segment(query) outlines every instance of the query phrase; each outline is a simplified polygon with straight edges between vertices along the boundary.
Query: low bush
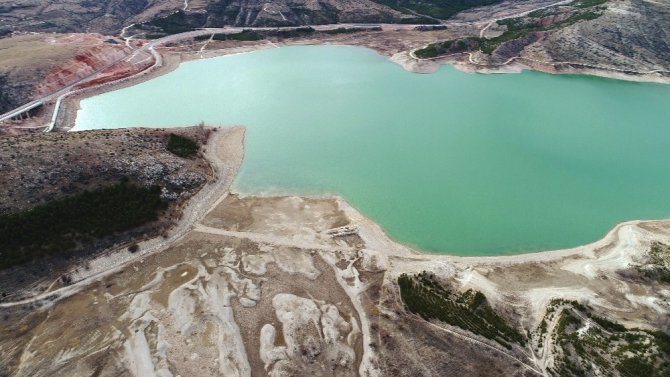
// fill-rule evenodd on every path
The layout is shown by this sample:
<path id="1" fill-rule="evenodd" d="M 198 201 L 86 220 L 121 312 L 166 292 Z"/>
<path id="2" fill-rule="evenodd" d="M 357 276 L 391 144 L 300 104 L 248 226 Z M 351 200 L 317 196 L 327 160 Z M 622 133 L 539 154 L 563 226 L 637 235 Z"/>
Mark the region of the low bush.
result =
<path id="1" fill-rule="evenodd" d="M 168 140 L 167 146 L 167 150 L 176 155 L 183 158 L 189 158 L 195 156 L 198 150 L 198 145 L 194 140 L 181 136 L 174 134 L 170 134 Z"/>

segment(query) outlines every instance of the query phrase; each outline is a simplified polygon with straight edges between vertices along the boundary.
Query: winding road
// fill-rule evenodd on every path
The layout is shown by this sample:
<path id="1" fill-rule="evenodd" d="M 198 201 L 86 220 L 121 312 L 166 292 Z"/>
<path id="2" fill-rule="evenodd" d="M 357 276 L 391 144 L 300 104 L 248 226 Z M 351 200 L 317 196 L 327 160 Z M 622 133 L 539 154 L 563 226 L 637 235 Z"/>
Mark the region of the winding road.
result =
<path id="1" fill-rule="evenodd" d="M 228 34 L 239 33 L 245 30 L 267 31 L 274 30 L 287 31 L 307 27 L 311 27 L 317 31 L 326 31 L 341 28 L 368 28 L 373 29 L 382 26 L 378 24 L 329 24 L 327 25 L 309 25 L 286 27 L 239 27 L 205 28 L 187 32 L 171 35 L 161 38 L 152 41 L 88 75 L 68 84 L 57 91 L 34 100 L 13 110 L 0 115 L 0 122 L 14 118 L 31 110 L 55 100 L 58 103 L 62 102 L 62 99 L 75 93 L 71 90 L 78 85 L 94 79 L 100 74 L 122 61 L 129 61 L 139 53 L 144 52 L 148 52 L 154 57 L 154 64 L 150 67 L 132 76 L 133 77 L 163 65 L 162 56 L 155 48 L 165 44 L 207 35 L 218 34 Z M 128 42 L 134 37 L 125 37 L 126 32 L 134 25 L 130 25 L 123 28 L 120 37 L 125 40 L 127 45 L 130 46 Z M 44 126 L 46 131 L 51 131 L 55 125 L 49 124 Z M 130 77 L 126 77 L 103 85 L 108 85 L 120 81 L 129 79 Z M 57 112 L 52 117 L 53 120 L 57 119 Z"/>
<path id="2" fill-rule="evenodd" d="M 536 11 L 545 9 L 560 5 L 564 5 L 573 2 L 573 0 L 563 0 L 555 3 L 550 4 L 525 11 L 517 13 L 502 17 L 492 19 L 485 27 L 480 30 L 479 37 L 483 38 L 486 31 L 495 23 L 502 20 L 513 18 L 522 17 Z"/>

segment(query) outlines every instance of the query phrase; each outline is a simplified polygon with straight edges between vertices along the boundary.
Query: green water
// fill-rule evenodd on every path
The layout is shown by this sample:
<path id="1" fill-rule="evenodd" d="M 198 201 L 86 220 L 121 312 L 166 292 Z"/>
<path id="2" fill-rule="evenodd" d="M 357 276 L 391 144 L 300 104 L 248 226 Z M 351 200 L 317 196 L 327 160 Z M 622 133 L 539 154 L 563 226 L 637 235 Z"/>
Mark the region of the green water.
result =
<path id="1" fill-rule="evenodd" d="M 395 239 L 429 251 L 468 255 L 497 255 L 570 247 L 600 239 L 614 224 L 631 219 L 670 218 L 670 86 L 624 82 L 584 76 L 555 76 L 532 72 L 510 75 L 465 74 L 447 66 L 432 75 L 411 74 L 372 51 L 361 48 L 326 46 L 284 48 L 186 63 L 174 72 L 142 84 L 81 101 L 76 130 L 142 126 L 158 127 L 188 125 L 203 121 L 209 124 L 236 124 L 248 126 L 245 161 L 235 189 L 249 193 L 340 193 L 367 215 L 380 223 Z"/>

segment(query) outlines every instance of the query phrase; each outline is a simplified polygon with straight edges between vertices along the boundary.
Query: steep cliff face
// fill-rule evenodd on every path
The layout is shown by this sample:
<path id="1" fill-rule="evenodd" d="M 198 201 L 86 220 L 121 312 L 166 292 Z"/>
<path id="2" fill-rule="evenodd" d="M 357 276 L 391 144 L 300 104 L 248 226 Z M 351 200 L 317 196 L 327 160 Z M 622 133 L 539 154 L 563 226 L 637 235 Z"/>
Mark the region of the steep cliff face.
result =
<path id="1" fill-rule="evenodd" d="M 103 44 L 92 48 L 76 56 L 60 65 L 51 71 L 44 80 L 39 83 L 35 88 L 34 97 L 37 98 L 47 95 L 90 75 L 118 61 L 126 56 L 131 50 L 122 45 L 117 45 Z"/>
<path id="2" fill-rule="evenodd" d="M 29 102 L 36 95 L 47 93 L 58 87 L 58 82 L 71 82 L 93 72 L 114 59 L 118 59 L 125 47 L 113 39 L 97 34 L 70 34 L 66 35 L 23 35 L 0 39 L 0 114 Z"/>

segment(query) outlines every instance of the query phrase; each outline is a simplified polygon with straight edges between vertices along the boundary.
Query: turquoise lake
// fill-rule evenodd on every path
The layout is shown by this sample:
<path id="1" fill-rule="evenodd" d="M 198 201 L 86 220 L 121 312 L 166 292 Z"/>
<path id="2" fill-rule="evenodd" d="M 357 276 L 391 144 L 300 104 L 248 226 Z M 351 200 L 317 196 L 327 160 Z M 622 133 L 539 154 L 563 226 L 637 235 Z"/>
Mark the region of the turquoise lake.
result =
<path id="1" fill-rule="evenodd" d="M 176 71 L 138 85 L 82 100 L 75 130 L 129 127 L 165 127 L 191 125 L 203 121 L 209 124 L 246 125 L 245 162 L 234 186 L 241 193 L 286 194 L 312 194 L 339 193 L 370 218 L 380 223 L 394 239 L 425 251 L 463 255 L 501 255 L 570 247 L 595 241 L 619 222 L 636 219 L 670 218 L 670 86 L 627 82 L 584 76 L 561 76 L 530 72 L 506 75 L 467 74 L 445 65 L 436 75 L 411 74 L 372 51 L 363 48 L 335 46 L 295 46 L 183 63 Z"/>

